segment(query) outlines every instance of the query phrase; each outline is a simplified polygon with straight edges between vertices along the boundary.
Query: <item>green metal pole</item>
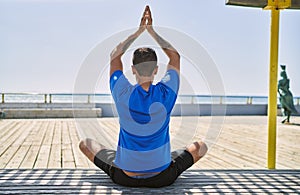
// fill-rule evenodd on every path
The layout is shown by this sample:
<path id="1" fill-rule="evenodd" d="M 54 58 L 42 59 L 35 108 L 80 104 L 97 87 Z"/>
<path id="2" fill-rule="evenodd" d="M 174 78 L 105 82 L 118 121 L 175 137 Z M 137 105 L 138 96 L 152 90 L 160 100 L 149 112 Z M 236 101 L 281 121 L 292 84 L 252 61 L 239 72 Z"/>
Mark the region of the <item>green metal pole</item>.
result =
<path id="1" fill-rule="evenodd" d="M 269 88 L 268 111 L 268 168 L 271 169 L 275 169 L 276 165 L 276 142 L 277 110 L 277 89 L 278 61 L 278 56 L 279 24 L 279 20 L 280 10 L 272 7 L 271 12 L 271 30 L 270 49 L 270 53 Z"/>

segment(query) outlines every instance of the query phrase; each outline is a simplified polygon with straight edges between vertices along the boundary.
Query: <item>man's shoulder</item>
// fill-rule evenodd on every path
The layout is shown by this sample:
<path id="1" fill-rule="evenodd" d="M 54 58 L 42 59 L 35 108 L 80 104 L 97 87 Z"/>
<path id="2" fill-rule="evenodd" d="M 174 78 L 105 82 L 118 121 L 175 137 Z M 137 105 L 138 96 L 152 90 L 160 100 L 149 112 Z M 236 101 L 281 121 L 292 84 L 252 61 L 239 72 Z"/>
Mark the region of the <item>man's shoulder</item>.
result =
<path id="1" fill-rule="evenodd" d="M 110 86 L 111 92 L 116 91 L 114 92 L 118 91 L 120 91 L 116 93 L 118 93 L 122 91 L 132 85 L 130 83 L 128 80 L 121 70 L 118 70 L 114 72 L 111 76 L 109 82 L 110 82 Z"/>
<path id="2" fill-rule="evenodd" d="M 157 83 L 158 86 L 161 86 L 171 88 L 173 91 L 177 92 L 179 87 L 179 75 L 177 71 L 173 69 L 168 69 L 165 74 L 163 78 L 162 78 L 160 82 Z"/>
<path id="3" fill-rule="evenodd" d="M 123 75 L 123 71 L 119 70 L 117 70 L 113 72 L 110 76 L 110 81 L 114 80 L 119 77 Z"/>
<path id="4" fill-rule="evenodd" d="M 161 80 L 162 83 L 164 83 L 168 82 L 172 80 L 179 80 L 179 75 L 177 71 L 173 69 L 168 69 L 165 74 Z"/>

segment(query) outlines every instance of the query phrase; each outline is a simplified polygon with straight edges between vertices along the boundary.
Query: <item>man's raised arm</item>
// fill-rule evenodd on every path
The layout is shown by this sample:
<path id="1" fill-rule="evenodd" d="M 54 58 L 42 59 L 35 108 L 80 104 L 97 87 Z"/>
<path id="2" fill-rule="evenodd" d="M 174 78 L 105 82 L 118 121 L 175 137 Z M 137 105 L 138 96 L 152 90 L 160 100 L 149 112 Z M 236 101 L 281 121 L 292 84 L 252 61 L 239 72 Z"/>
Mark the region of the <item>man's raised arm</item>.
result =
<path id="1" fill-rule="evenodd" d="M 178 71 L 179 73 L 180 69 L 180 56 L 176 49 L 168 42 L 164 39 L 153 29 L 152 22 L 152 17 L 151 12 L 149 6 L 147 6 L 145 11 L 146 13 L 146 15 L 145 16 L 148 21 L 146 27 L 149 33 L 160 46 L 169 58 L 168 69 L 174 69 Z"/>
<path id="2" fill-rule="evenodd" d="M 146 12 L 146 8 L 145 10 L 142 17 L 139 28 L 136 32 L 131 35 L 125 40 L 118 45 L 114 49 L 111 53 L 110 56 L 110 77 L 116 70 L 120 70 L 123 71 L 123 65 L 121 59 L 122 56 L 130 46 L 144 31 L 146 27 L 146 16 L 145 18 Z"/>

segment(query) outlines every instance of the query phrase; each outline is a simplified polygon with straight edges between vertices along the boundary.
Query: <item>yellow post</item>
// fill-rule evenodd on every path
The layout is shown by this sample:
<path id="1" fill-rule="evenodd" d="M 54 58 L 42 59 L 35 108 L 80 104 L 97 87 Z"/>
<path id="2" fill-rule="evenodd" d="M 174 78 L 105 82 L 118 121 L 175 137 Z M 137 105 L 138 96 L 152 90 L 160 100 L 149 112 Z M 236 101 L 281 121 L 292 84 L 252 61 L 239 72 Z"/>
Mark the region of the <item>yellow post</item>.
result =
<path id="1" fill-rule="evenodd" d="M 270 57 L 269 80 L 269 88 L 268 111 L 268 168 L 271 169 L 275 169 L 276 163 L 276 141 L 277 109 L 277 85 L 278 63 L 278 50 L 279 28 L 279 20 L 280 10 L 274 7 L 271 10 L 271 28 L 270 51 Z"/>

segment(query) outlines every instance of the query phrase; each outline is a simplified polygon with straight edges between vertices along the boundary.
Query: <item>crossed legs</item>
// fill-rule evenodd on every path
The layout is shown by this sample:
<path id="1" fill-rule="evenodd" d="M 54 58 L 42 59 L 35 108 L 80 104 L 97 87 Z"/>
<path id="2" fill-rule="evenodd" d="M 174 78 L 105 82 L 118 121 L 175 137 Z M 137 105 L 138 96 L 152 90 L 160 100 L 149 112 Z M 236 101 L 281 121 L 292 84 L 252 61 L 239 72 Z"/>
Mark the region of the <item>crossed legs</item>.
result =
<path id="1" fill-rule="evenodd" d="M 83 154 L 88 157 L 88 159 L 92 162 L 94 162 L 95 155 L 101 150 L 107 148 L 96 141 L 89 138 L 87 138 L 79 142 L 79 147 Z M 194 163 L 195 163 L 203 157 L 206 153 L 208 149 L 205 143 L 201 141 L 197 142 L 195 142 L 186 148 L 186 149 L 193 157 Z"/>

